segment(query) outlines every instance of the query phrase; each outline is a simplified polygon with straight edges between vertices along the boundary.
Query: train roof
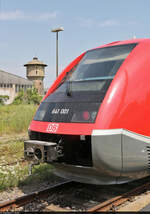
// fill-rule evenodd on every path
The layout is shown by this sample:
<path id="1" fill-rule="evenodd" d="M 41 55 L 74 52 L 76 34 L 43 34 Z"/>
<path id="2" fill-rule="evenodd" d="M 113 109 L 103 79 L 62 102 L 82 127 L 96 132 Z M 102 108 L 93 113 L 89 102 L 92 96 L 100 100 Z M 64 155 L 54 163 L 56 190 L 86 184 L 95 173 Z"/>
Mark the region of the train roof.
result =
<path id="1" fill-rule="evenodd" d="M 135 39 L 133 38 L 134 39 L 120 41 L 116 41 L 109 43 L 99 46 L 96 48 L 94 48 L 94 49 L 106 47 L 120 45 L 122 45 L 134 43 L 150 43 L 150 38 Z M 93 50 L 92 48 L 91 50 Z"/>

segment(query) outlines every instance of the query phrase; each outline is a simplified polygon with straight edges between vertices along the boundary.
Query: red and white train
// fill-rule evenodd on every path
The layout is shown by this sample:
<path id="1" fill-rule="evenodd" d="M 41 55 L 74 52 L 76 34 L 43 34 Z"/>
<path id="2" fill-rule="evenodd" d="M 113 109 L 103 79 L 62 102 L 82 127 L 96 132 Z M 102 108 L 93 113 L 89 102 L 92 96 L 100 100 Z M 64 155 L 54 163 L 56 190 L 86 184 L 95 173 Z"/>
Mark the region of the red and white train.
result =
<path id="1" fill-rule="evenodd" d="M 132 181 L 150 175 L 150 39 L 133 39 L 133 40 L 113 42 L 85 52 L 75 59 L 58 77 L 43 99 L 29 127 L 29 134 L 30 140 L 25 142 L 25 157 L 28 159 L 50 163 L 56 168 L 55 173 L 63 177 L 70 178 L 76 181 L 87 183 L 100 184 L 117 184 Z"/>

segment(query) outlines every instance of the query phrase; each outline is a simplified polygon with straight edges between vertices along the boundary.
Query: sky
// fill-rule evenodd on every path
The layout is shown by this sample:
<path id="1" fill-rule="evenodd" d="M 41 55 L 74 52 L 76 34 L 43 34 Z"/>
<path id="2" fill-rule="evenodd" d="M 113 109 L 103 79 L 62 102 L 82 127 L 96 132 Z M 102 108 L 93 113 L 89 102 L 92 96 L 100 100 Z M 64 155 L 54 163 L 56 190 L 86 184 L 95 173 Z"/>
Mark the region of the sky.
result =
<path id="1" fill-rule="evenodd" d="M 135 37 L 138 38 L 150 38 L 150 0 L 128 0 L 124 1 L 120 0 L 0 0 L 0 69 L 23 77 L 26 77 L 26 70 L 23 65 L 32 60 L 35 56 L 49 66 L 46 67 L 46 74 L 44 82 L 45 87 L 50 87 L 56 77 L 56 34 L 51 32 L 52 29 L 58 27 L 63 27 L 65 31 L 59 32 L 59 73 L 74 59 L 83 52 L 89 49 L 91 49 L 110 42 L 131 39 Z"/>

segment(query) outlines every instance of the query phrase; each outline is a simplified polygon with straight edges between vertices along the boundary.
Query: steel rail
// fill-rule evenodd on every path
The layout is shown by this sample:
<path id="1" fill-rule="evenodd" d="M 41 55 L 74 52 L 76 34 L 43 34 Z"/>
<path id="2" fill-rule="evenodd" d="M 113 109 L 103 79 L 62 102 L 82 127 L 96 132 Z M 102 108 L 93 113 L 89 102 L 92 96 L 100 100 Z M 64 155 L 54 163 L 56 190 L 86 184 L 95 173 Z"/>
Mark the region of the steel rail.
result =
<path id="1" fill-rule="evenodd" d="M 150 189 L 150 182 L 148 182 L 140 186 L 135 188 L 130 191 L 123 194 L 115 197 L 111 199 L 107 200 L 92 207 L 84 211 L 87 212 L 101 212 L 112 211 L 116 211 L 116 208 L 120 205 L 121 205 L 127 201 L 132 201 L 135 196 L 140 194 Z M 74 210 L 67 210 L 58 206 L 56 206 L 52 204 L 50 206 L 46 207 L 45 211 L 51 211 L 55 212 L 62 211 L 76 211 Z"/>
<path id="2" fill-rule="evenodd" d="M 136 188 L 135 188 L 128 192 L 113 198 L 98 204 L 99 205 L 93 206 L 93 207 L 86 210 L 86 212 L 97 212 L 106 211 L 116 211 L 116 208 L 120 205 L 121 205 L 127 201 L 132 201 L 134 197 L 148 190 L 150 190 L 150 182 L 148 182 Z M 52 191 L 60 190 L 60 188 L 66 187 L 70 183 L 71 185 L 76 182 L 70 181 L 66 181 L 52 186 L 49 188 L 47 188 L 38 192 L 31 193 L 31 194 L 20 197 L 13 200 L 4 202 L 5 203 L 0 204 L 0 211 L 10 211 L 14 208 L 20 207 L 31 202 L 36 198 L 34 197 L 43 197 L 45 196 Z M 59 206 L 56 206 L 52 204 L 50 206 L 46 207 L 46 210 L 53 211 L 57 212 L 58 211 L 67 211 Z M 70 209 L 69 211 L 75 211 Z"/>
<path id="3" fill-rule="evenodd" d="M 144 184 L 138 187 L 137 187 L 130 191 L 121 195 L 108 200 L 93 207 L 87 210 L 89 212 L 97 212 L 106 211 L 104 212 L 109 211 L 116 211 L 117 206 L 118 206 L 126 202 L 127 201 L 132 201 L 134 197 L 150 189 L 150 182 L 148 182 Z"/>
<path id="4" fill-rule="evenodd" d="M 37 197 L 42 197 L 48 195 L 52 190 L 52 192 L 57 190 L 58 189 L 66 187 L 69 183 L 71 186 L 74 182 L 70 180 L 68 181 L 68 180 L 54 185 L 50 187 L 43 190 L 34 192 L 30 194 L 19 197 L 12 200 L 7 201 L 2 203 L 0 203 L 0 212 L 11 211 L 15 208 L 17 208 L 25 205 L 26 204 L 30 203 L 31 202 Z"/>

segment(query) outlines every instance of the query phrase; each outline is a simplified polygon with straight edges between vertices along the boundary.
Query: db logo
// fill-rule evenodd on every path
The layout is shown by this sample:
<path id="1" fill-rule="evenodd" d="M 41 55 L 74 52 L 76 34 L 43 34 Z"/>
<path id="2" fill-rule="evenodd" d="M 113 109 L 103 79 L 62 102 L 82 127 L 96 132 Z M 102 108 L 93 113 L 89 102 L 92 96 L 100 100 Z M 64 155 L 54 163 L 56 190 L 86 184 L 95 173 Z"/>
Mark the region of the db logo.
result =
<path id="1" fill-rule="evenodd" d="M 49 132 L 56 133 L 59 126 L 59 124 L 57 124 L 51 123 L 53 124 L 49 124 L 46 131 Z"/>

